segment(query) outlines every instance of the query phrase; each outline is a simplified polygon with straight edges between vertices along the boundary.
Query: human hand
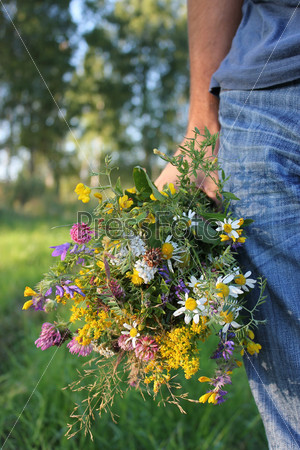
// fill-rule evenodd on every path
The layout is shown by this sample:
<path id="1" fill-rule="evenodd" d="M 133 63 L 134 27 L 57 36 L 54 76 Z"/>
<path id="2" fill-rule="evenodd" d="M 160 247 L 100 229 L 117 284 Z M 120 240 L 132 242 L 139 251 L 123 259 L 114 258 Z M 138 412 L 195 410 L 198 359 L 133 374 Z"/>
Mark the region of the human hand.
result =
<path id="1" fill-rule="evenodd" d="M 207 176 L 202 172 L 198 172 L 196 181 L 196 185 L 205 192 L 208 197 L 215 201 L 215 203 L 219 205 L 219 201 L 217 197 L 217 191 L 218 175 L 217 170 L 211 174 L 214 179 Z M 178 182 L 178 178 L 177 178 L 179 174 L 176 168 L 172 164 L 168 163 L 154 183 L 159 190 L 162 190 L 165 184 L 174 183 L 175 189 Z M 216 158 L 218 151 L 219 140 L 217 143 L 213 155 L 211 149 L 207 149 L 207 158 Z M 180 154 L 180 149 L 174 154 L 176 155 Z"/>

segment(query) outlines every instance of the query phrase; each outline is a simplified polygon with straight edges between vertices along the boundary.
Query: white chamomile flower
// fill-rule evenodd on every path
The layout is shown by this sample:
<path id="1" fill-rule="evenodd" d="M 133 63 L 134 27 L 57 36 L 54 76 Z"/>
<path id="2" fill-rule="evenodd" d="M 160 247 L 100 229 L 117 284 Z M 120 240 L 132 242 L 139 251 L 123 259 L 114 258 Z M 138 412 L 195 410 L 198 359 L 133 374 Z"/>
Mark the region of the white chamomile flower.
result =
<path id="1" fill-rule="evenodd" d="M 186 284 L 192 289 L 194 290 L 192 291 L 196 294 L 200 291 L 198 290 L 204 289 L 206 285 L 206 283 L 204 280 L 204 278 L 202 274 L 199 280 L 195 276 L 191 276 L 190 278 L 190 282 Z"/>
<path id="2" fill-rule="evenodd" d="M 196 300 L 193 298 L 189 297 L 188 293 L 186 293 L 185 296 L 185 300 L 179 301 L 178 304 L 184 305 L 181 307 L 173 313 L 174 316 L 178 316 L 182 314 L 186 314 L 184 320 L 186 324 L 189 324 L 193 318 L 194 323 L 198 324 L 201 316 L 205 315 L 204 310 L 205 312 L 205 304 L 208 300 L 204 297 Z"/>
<path id="3" fill-rule="evenodd" d="M 230 274 L 223 277 L 218 277 L 217 281 L 216 282 L 216 288 L 218 292 L 217 295 L 218 296 L 222 298 L 226 298 L 229 296 L 236 298 L 237 298 L 239 294 L 243 294 L 242 290 L 236 286 L 230 285 L 229 283 L 233 280 L 235 275 L 234 274 Z"/>
<path id="4" fill-rule="evenodd" d="M 227 332 L 230 326 L 231 326 L 236 329 L 240 327 L 241 325 L 237 323 L 234 319 L 238 317 L 239 313 L 239 312 L 242 308 L 240 307 L 235 309 L 235 311 L 228 311 L 230 310 L 220 312 L 221 320 L 218 324 L 223 325 L 222 332 L 225 333 Z"/>
<path id="5" fill-rule="evenodd" d="M 132 345 L 134 349 L 136 346 L 136 342 L 138 338 L 141 335 L 138 332 L 137 326 L 138 326 L 136 321 L 134 321 L 132 325 L 125 323 L 123 325 L 124 329 L 125 327 L 127 331 L 122 331 L 121 334 L 126 335 L 128 335 L 128 340 L 127 338 L 126 343 L 130 341 L 132 342 Z"/>
<path id="6" fill-rule="evenodd" d="M 196 226 L 197 225 L 197 221 L 193 221 L 193 219 L 196 213 L 191 210 L 189 210 L 188 213 L 183 212 L 181 217 L 178 215 L 174 216 L 173 219 L 174 221 L 178 221 L 182 219 L 182 216 L 185 220 L 186 221 L 187 219 L 187 223 L 188 227 Z"/>
<path id="7" fill-rule="evenodd" d="M 172 242 L 172 237 L 170 234 L 166 239 L 162 246 L 161 251 L 163 259 L 167 260 L 168 267 L 171 272 L 174 272 L 172 266 L 171 259 L 179 263 L 183 262 L 181 258 L 185 252 L 185 249 L 179 247 L 177 243 L 173 241 Z"/>
<path id="8" fill-rule="evenodd" d="M 246 292 L 249 292 L 249 288 L 252 289 L 254 288 L 256 281 L 256 280 L 249 278 L 252 272 L 250 271 L 248 271 L 243 275 L 239 269 L 237 269 L 234 279 L 234 281 L 240 288 Z"/>
<path id="9" fill-rule="evenodd" d="M 137 260 L 134 266 L 137 272 L 139 277 L 143 279 L 146 284 L 150 283 L 153 279 L 157 271 L 157 267 L 150 267 L 146 261 L 144 260 Z"/>
<path id="10" fill-rule="evenodd" d="M 225 234 L 234 241 L 239 238 L 239 233 L 235 230 L 238 230 L 241 224 L 241 219 L 236 220 L 232 221 L 229 217 L 229 219 L 224 219 L 224 222 L 220 221 L 216 222 L 218 226 L 216 229 L 216 231 L 227 233 Z"/>

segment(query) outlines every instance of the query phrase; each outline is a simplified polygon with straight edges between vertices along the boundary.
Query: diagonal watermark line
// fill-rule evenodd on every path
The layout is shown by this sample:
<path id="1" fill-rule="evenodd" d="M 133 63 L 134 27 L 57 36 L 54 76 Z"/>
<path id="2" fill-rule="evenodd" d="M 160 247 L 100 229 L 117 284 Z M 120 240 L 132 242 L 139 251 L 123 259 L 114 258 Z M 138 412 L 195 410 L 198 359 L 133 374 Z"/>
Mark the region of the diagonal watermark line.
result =
<path id="1" fill-rule="evenodd" d="M 288 426 L 287 422 L 286 422 L 278 408 L 275 403 L 265 384 L 262 380 L 253 362 L 247 353 L 246 351 L 245 354 L 252 367 L 256 374 L 260 382 L 272 403 L 275 409 L 279 415 L 282 421 L 286 427 L 293 441 L 294 441 L 298 448 L 300 448 L 300 447 L 292 433 Z"/>
<path id="2" fill-rule="evenodd" d="M 2 450 L 10 437 L 14 429 L 18 423 L 22 415 L 29 403 L 36 390 L 49 367 L 53 360 L 59 348 L 59 346 L 58 346 L 52 356 L 47 365 L 36 384 L 25 404 L 15 422 L 12 427 L 3 444 L 1 448 Z M 66 332 L 64 336 L 62 337 L 65 337 L 67 332 Z"/>

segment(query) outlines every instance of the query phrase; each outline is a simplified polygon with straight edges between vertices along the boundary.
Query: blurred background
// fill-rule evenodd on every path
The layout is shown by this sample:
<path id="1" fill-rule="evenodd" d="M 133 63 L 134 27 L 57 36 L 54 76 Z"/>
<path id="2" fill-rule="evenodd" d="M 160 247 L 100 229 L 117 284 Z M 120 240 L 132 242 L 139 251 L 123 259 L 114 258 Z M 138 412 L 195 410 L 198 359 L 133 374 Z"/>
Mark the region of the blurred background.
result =
<path id="1" fill-rule="evenodd" d="M 120 168 L 123 184 L 129 186 L 132 169 L 137 163 L 146 168 L 155 180 L 162 166 L 159 159 L 153 156 L 153 148 L 172 153 L 183 138 L 187 119 L 188 97 L 188 54 L 185 0 L 21 0 L 1 2 L 0 27 L 0 304 L 1 311 L 0 344 L 0 425 L 1 445 L 6 449 L 188 449 L 244 449 L 267 448 L 263 427 L 251 395 L 243 368 L 236 374 L 228 402 L 217 407 L 192 404 L 183 405 L 189 414 L 182 416 L 175 406 L 159 407 L 149 399 L 145 402 L 137 392 L 131 392 L 115 403 L 114 412 L 120 416 L 116 425 L 108 415 L 96 419 L 93 430 L 94 442 L 82 433 L 69 440 L 64 437 L 74 401 L 79 402 L 84 396 L 62 389 L 76 377 L 76 370 L 81 367 L 82 359 L 71 356 L 65 348 L 40 351 L 34 345 L 45 317 L 42 313 L 21 310 L 24 301 L 23 292 L 26 285 L 34 287 L 52 263 L 50 247 L 68 241 L 70 224 L 76 221 L 76 210 L 91 210 L 96 204 L 78 206 L 73 189 L 79 181 L 90 185 L 90 173 L 100 171 L 105 157 L 108 153 Z M 211 348 L 203 352 L 203 374 L 208 375 L 212 365 L 207 361 Z M 189 384 L 196 399 L 204 392 L 197 380 Z"/>

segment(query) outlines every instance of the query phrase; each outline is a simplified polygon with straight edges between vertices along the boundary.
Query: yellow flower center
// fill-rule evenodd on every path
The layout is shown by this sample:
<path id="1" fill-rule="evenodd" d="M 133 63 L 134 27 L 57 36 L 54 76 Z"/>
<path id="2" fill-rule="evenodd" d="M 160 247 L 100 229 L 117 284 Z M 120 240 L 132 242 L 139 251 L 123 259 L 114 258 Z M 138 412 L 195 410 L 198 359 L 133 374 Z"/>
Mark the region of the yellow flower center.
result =
<path id="1" fill-rule="evenodd" d="M 222 316 L 225 323 L 231 323 L 233 320 L 233 313 L 228 311 L 223 311 L 219 314 Z"/>
<path id="2" fill-rule="evenodd" d="M 224 230 L 226 233 L 230 233 L 232 230 L 232 226 L 229 224 L 225 224 L 224 226 Z"/>
<path id="3" fill-rule="evenodd" d="M 244 219 L 242 218 L 240 218 L 239 222 L 239 226 L 242 226 L 244 223 Z"/>
<path id="4" fill-rule="evenodd" d="M 188 226 L 191 226 L 192 222 L 190 218 L 187 223 Z"/>
<path id="5" fill-rule="evenodd" d="M 169 243 L 164 243 L 162 246 L 162 255 L 164 259 L 170 259 L 172 257 L 174 249 L 173 245 Z"/>
<path id="6" fill-rule="evenodd" d="M 220 282 L 221 283 L 217 283 L 216 288 L 219 291 L 218 296 L 221 297 L 227 297 L 229 295 L 230 291 L 229 287 L 225 284 Z"/>
<path id="7" fill-rule="evenodd" d="M 129 333 L 132 338 L 136 337 L 136 336 L 138 332 L 136 328 L 131 328 L 130 333 Z"/>
<path id="8" fill-rule="evenodd" d="M 234 280 L 235 280 L 235 283 L 242 286 L 243 285 L 245 285 L 246 281 L 246 279 L 244 275 L 240 274 L 237 276 L 236 276 Z"/>
<path id="9" fill-rule="evenodd" d="M 197 304 L 195 300 L 196 299 L 190 298 L 188 298 L 185 303 L 185 308 L 191 311 L 195 310 L 197 306 Z"/>

